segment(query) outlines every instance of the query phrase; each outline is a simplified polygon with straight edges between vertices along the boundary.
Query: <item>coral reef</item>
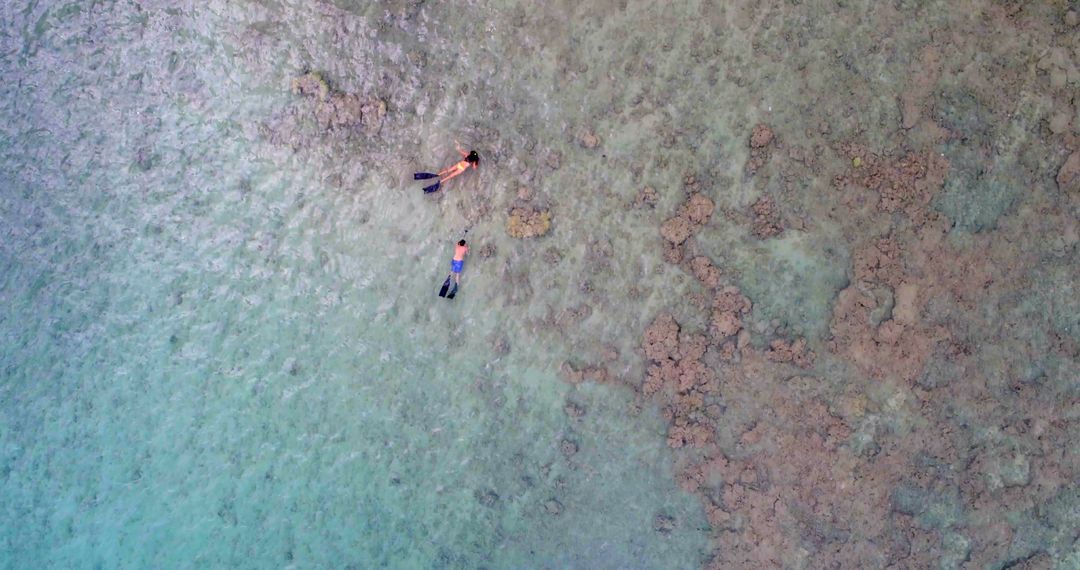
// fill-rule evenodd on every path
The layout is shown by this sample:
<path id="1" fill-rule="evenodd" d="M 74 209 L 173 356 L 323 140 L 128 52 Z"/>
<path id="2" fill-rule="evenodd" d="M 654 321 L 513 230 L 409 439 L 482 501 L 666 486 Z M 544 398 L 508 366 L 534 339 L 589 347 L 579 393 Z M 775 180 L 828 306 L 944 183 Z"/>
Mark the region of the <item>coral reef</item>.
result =
<path id="1" fill-rule="evenodd" d="M 635 388 L 641 401 L 654 402 L 663 413 L 681 487 L 699 497 L 711 526 L 716 549 L 708 568 L 856 567 L 997 567 L 1058 561 L 1037 544 L 1070 544 L 1047 529 L 1062 527 L 1058 521 L 1033 528 L 1006 521 L 1017 505 L 1074 509 L 1080 500 L 1064 490 L 1080 470 L 1080 462 L 1064 442 L 1075 427 L 1062 411 L 1076 403 L 1076 394 L 1061 385 L 1064 369 L 1076 361 L 1080 348 L 1066 327 L 1038 319 L 1023 332 L 1003 332 L 988 306 L 1018 307 L 1017 298 L 1029 297 L 1038 258 L 1019 253 L 1038 244 L 1023 237 L 1026 226 L 1061 227 L 1060 252 L 1073 251 L 1080 239 L 1067 214 L 1028 212 L 1013 222 L 1007 208 L 992 213 L 995 224 L 978 224 L 969 242 L 948 239 L 958 226 L 937 204 L 957 166 L 945 154 L 900 143 L 888 152 L 871 152 L 863 143 L 830 143 L 840 173 L 832 173 L 830 202 L 808 212 L 839 229 L 850 254 L 849 278 L 831 300 L 827 333 L 803 336 L 778 323 L 753 323 L 754 304 L 698 243 L 715 207 L 688 175 L 689 199 L 659 227 L 665 260 L 693 277 L 707 292 L 690 292 L 683 306 L 707 313 L 707 331 L 683 327 L 671 312 L 661 312 L 645 327 L 640 346 L 645 362 L 644 379 Z M 750 175 L 770 160 L 785 181 L 813 160 L 786 162 L 768 151 L 777 144 L 771 130 L 760 124 L 750 136 Z M 965 111 L 941 119 L 942 107 L 926 104 L 933 91 L 928 88 L 904 100 L 903 131 L 925 129 L 927 121 L 964 120 Z M 775 195 L 765 193 L 752 206 L 751 233 L 760 239 L 783 232 Z M 1062 194 L 1073 193 L 1079 176 L 1074 152 L 1050 174 Z M 1032 365 L 1023 358 L 1038 341 L 1044 364 Z M 934 78 L 937 54 L 923 52 L 928 77 Z M 574 380 L 586 381 L 584 369 L 570 369 Z M 669 522 L 658 519 L 657 532 L 671 532 Z M 972 104 L 959 95 L 952 104 L 967 109 Z M 799 197 L 786 190 L 776 195 L 797 202 Z"/>

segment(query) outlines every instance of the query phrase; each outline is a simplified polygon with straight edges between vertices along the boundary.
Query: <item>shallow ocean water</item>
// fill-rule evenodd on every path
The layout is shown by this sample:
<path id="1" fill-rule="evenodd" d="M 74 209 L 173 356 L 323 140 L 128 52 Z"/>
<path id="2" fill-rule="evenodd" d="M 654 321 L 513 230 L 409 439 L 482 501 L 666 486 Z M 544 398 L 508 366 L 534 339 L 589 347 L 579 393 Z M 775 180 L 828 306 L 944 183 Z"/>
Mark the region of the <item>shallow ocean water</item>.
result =
<path id="1" fill-rule="evenodd" d="M 491 350 L 491 335 L 518 326 L 486 307 L 499 278 L 470 261 L 462 292 L 452 304 L 434 296 L 453 242 L 465 227 L 449 202 L 428 200 L 403 180 L 418 158 L 445 159 L 452 140 L 471 125 L 449 108 L 469 100 L 427 94 L 434 124 L 413 125 L 378 141 L 332 141 L 308 132 L 297 150 L 272 144 L 257 129 L 294 104 L 290 79 L 309 68 L 319 69 L 338 86 L 378 84 L 378 73 L 353 66 L 398 59 L 402 48 L 374 39 L 380 9 L 359 15 L 326 4 L 218 3 L 192 5 L 110 2 L 89 6 L 40 3 L 4 7 L 3 177 L 3 535 L 4 567 L 469 567 L 698 565 L 705 554 L 705 522 L 695 499 L 676 491 L 655 410 L 630 419 L 623 412 L 630 399 L 584 390 L 574 397 L 590 412 L 573 426 L 563 410 L 568 387 L 555 378 L 560 349 L 523 344 L 505 358 Z M 657 514 L 676 517 L 686 534 L 675 540 L 651 531 Z M 579 447 L 570 459 L 558 451 L 563 439 Z M 451 191 L 462 196 L 478 183 L 457 181 Z M 419 93 L 420 77 L 397 87 Z"/>
<path id="2" fill-rule="evenodd" d="M 852 253 L 836 228 L 824 223 L 765 242 L 753 239 L 738 214 L 780 182 L 744 176 L 749 129 L 763 120 L 811 153 L 818 114 L 877 149 L 896 150 L 886 127 L 902 120 L 896 100 L 926 29 L 962 18 L 945 3 L 898 2 L 882 11 L 920 13 L 877 48 L 874 8 L 864 3 L 585 2 L 137 2 L 113 0 L 87 4 L 25 1 L 0 7 L 0 339 L 0 495 L 2 567 L 696 568 L 708 561 L 715 545 L 699 498 L 679 489 L 660 411 L 620 387 L 562 382 L 560 365 L 608 359 L 611 372 L 631 385 L 641 378 L 640 331 L 663 309 L 700 328 L 708 318 L 677 300 L 698 289 L 693 278 L 664 263 L 656 228 L 682 201 L 688 172 L 707 179 L 721 214 L 698 241 L 754 301 L 751 330 L 784 327 L 822 349 L 837 293 L 849 284 Z M 1006 122 L 960 93 L 939 118 L 1016 155 L 985 174 L 970 146 L 940 148 L 966 175 L 951 179 L 934 206 L 956 221 L 955 241 L 1006 223 L 1024 204 L 1020 166 L 1044 171 L 1055 158 L 1023 150 L 1053 102 L 1032 96 L 1027 114 Z M 311 116 L 312 101 L 292 92 L 292 80 L 309 71 L 318 71 L 334 90 L 385 100 L 388 113 L 374 131 L 323 130 Z M 1043 272 L 1027 320 L 1051 319 L 1065 336 L 1077 332 L 1074 245 Z M 551 233 L 535 241 L 507 237 L 505 212 L 523 186 L 555 214 Z M 481 150 L 482 166 L 427 197 L 408 174 L 454 161 L 453 140 Z M 460 293 L 452 303 L 435 297 L 455 241 L 464 235 L 473 246 Z M 1031 544 L 1054 545 L 1056 561 L 1077 559 L 1064 522 L 1030 530 Z M 823 177 L 789 181 L 802 191 L 796 214 L 811 219 L 830 191 Z M 945 532 L 968 515 L 944 492 L 922 525 Z M 1065 396 L 1075 397 L 1075 361 L 1053 356 L 1043 366 Z M 660 194 L 655 208 L 630 207 L 644 185 Z M 839 384 L 848 369 L 826 360 L 819 372 Z M 602 137 L 596 150 L 578 144 L 584 132 Z M 880 386 L 872 399 L 896 399 L 892 386 Z M 897 413 L 881 422 L 918 423 Z M 1065 495 L 1062 521 L 1077 503 Z"/>

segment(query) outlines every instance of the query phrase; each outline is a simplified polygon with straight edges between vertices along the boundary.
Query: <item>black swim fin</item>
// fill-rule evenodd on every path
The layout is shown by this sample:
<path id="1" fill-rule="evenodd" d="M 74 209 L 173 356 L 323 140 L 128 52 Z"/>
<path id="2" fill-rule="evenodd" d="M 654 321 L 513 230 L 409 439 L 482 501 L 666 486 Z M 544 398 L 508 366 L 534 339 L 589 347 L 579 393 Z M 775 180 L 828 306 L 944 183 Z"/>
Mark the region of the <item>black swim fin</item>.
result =
<path id="1" fill-rule="evenodd" d="M 452 277 L 448 276 L 442 285 L 438 295 L 441 297 L 447 297 L 447 292 L 450 286 Z M 456 286 L 455 289 L 456 292 Z"/>
<path id="2" fill-rule="evenodd" d="M 458 290 L 458 285 L 456 282 L 451 290 L 446 296 L 447 299 L 454 299 Z"/>
<path id="3" fill-rule="evenodd" d="M 434 178 L 438 177 L 438 174 L 422 172 L 414 173 L 414 180 L 422 180 Z"/>
<path id="4" fill-rule="evenodd" d="M 424 193 L 432 193 L 438 191 L 441 185 L 441 182 L 437 182 L 434 184 L 423 188 Z"/>

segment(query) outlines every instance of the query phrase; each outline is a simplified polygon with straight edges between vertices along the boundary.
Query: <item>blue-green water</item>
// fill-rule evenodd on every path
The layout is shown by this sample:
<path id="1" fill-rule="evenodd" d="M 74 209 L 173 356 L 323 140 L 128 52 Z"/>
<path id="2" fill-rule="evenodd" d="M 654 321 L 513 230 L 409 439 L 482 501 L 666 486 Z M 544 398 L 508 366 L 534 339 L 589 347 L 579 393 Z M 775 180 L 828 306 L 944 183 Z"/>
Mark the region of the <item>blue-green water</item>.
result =
<path id="1" fill-rule="evenodd" d="M 0 9 L 0 568 L 692 568 L 760 557 L 752 567 L 874 567 L 873 559 L 908 567 L 1000 567 L 1026 561 L 1070 567 L 1080 556 L 1076 534 L 1078 410 L 1077 194 L 1053 181 L 1079 130 L 1076 2 L 788 2 L 599 0 L 592 2 L 254 1 L 164 2 L 19 0 Z M 754 305 L 744 321 L 746 351 L 722 363 L 713 344 L 703 360 L 720 378 L 712 448 L 670 450 L 661 405 L 634 392 L 644 373 L 641 333 L 660 311 L 671 311 L 687 331 L 708 330 L 711 294 L 682 267 L 665 262 L 659 228 L 692 190 L 709 195 L 717 210 L 687 251 L 708 256 Z M 938 194 L 898 199 L 918 211 L 879 211 L 877 191 L 836 182 L 859 173 L 848 150 L 859 147 L 888 163 L 911 152 L 949 161 Z M 294 78 L 318 71 L 334 91 L 385 104 L 386 115 L 328 129 L 317 120 L 317 100 L 294 92 Z M 435 195 L 424 195 L 409 174 L 455 161 L 454 140 L 481 152 L 482 164 Z M 886 235 L 899 242 L 897 283 L 858 283 L 855 257 Z M 840 291 L 861 288 L 879 321 L 903 310 L 900 341 L 836 314 Z M 780 337 L 804 337 L 818 359 L 810 369 L 768 367 L 759 351 Z M 526 202 L 553 214 L 551 233 L 523 241 L 506 235 L 507 211 Z M 473 245 L 456 300 L 436 297 L 456 239 Z M 726 456 L 733 467 L 691 495 L 676 484 L 686 466 Z M 784 234 L 766 239 L 753 236 L 751 205 L 764 194 L 775 197 Z M 748 174 L 750 132 L 760 122 L 777 132 L 760 173 Z M 606 366 L 612 382 L 569 384 L 558 374 L 563 363 Z M 832 342 L 836 329 L 877 337 L 860 355 Z M 909 378 L 867 372 L 874 355 L 894 359 L 879 368 L 924 366 Z M 829 422 L 829 450 L 819 449 L 806 416 Z M 644 187 L 656 189 L 656 204 L 634 204 Z M 945 339 L 928 348 L 910 340 L 919 334 Z"/>
<path id="2" fill-rule="evenodd" d="M 470 262 L 461 292 L 453 304 L 434 297 L 454 240 L 465 226 L 458 203 L 477 181 L 461 183 L 440 203 L 403 183 L 407 173 L 447 158 L 453 138 L 473 139 L 465 98 L 420 91 L 421 75 L 383 83 L 377 66 L 403 61 L 403 47 L 384 35 L 380 7 L 344 11 L 327 3 L 29 3 L 2 7 L 2 66 L 0 306 L 0 519 L 0 568 L 245 567 L 467 568 L 697 566 L 707 554 L 703 513 L 694 498 L 676 490 L 655 409 L 628 418 L 629 395 L 598 388 L 573 389 L 556 378 L 562 347 L 527 344 L 528 326 L 486 309 L 499 284 L 497 259 Z M 392 103 L 381 137 L 328 135 L 295 119 L 286 144 L 272 134 L 305 104 L 290 92 L 291 78 L 314 67 L 345 89 L 368 90 Z M 682 535 L 675 540 L 652 530 L 657 514 L 677 517 Z M 504 241 L 500 218 L 473 229 L 480 242 Z M 575 421 L 562 410 L 570 393 L 589 413 Z M 399 103 L 411 97 L 430 110 L 419 122 Z M 507 356 L 492 349 L 492 339 L 505 337 L 513 348 Z M 568 459 L 558 449 L 565 438 L 580 448 Z"/>

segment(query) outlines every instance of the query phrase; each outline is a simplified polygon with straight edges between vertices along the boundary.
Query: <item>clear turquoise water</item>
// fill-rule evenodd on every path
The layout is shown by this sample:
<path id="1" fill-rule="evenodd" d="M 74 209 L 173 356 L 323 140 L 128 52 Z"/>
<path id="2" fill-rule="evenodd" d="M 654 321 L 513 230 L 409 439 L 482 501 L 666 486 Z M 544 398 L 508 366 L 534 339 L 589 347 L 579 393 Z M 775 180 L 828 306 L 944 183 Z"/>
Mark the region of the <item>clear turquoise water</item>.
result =
<path id="1" fill-rule="evenodd" d="M 0 151 L 0 308 L 0 547 L 2 568 L 293 567 L 362 568 L 697 567 L 707 553 L 705 519 L 695 498 L 677 491 L 656 410 L 629 417 L 630 394 L 599 387 L 571 388 L 554 375 L 568 350 L 557 342 L 529 344 L 536 327 L 520 320 L 521 313 L 545 313 L 545 283 L 518 315 L 485 309 L 503 291 L 498 268 L 509 259 L 536 255 L 503 235 L 501 217 L 480 219 L 469 236 L 501 246 L 500 257 L 470 262 L 458 300 L 443 303 L 434 293 L 479 183 L 464 182 L 442 201 L 427 199 L 404 181 L 409 171 L 448 157 L 453 137 L 478 138 L 460 97 L 418 89 L 426 77 L 380 78 L 378 66 L 401 60 L 408 47 L 437 50 L 381 19 L 382 7 L 343 10 L 326 3 L 24 3 L 2 7 Z M 340 88 L 372 92 L 392 102 L 383 136 L 372 138 L 327 135 L 295 118 L 305 107 L 289 90 L 291 77 L 318 68 Z M 677 517 L 678 539 L 652 530 L 657 514 Z M 562 411 L 568 398 L 588 408 L 583 419 L 571 419 Z M 399 103 L 410 98 L 430 110 L 419 121 Z M 580 451 L 567 459 L 558 449 L 564 438 L 577 442 Z M 492 342 L 506 338 L 512 352 L 496 353 Z M 558 515 L 544 507 L 553 499 L 562 506 Z"/>
<path id="2" fill-rule="evenodd" d="M 639 402 L 626 387 L 562 382 L 559 365 L 606 362 L 614 378 L 632 384 L 643 377 L 638 345 L 644 326 L 665 309 L 691 330 L 705 327 L 709 316 L 688 299 L 702 290 L 693 277 L 663 261 L 658 226 L 685 199 L 685 177 L 693 174 L 718 210 L 696 243 L 755 304 L 746 326 L 760 347 L 776 329 L 807 338 L 819 357 L 814 373 L 836 394 L 860 392 L 873 406 L 849 444 L 902 442 L 912 425 L 944 426 L 981 445 L 1001 428 L 994 398 L 1015 405 L 1006 376 L 1019 369 L 1039 382 L 1055 439 L 1076 441 L 1077 332 L 1075 198 L 1059 194 L 1052 177 L 1066 155 L 1044 126 L 1052 114 L 1076 109 L 1035 65 L 1052 46 L 1076 47 L 1059 3 L 1026 3 L 1015 28 L 992 39 L 961 37 L 1009 8 L 1002 3 L 891 2 L 581 2 L 251 1 L 167 2 L 21 0 L 0 6 L 0 443 L 0 568 L 699 568 L 715 547 L 699 498 L 680 491 L 656 402 Z M 956 331 L 980 355 L 968 371 L 987 385 L 930 411 L 917 409 L 912 387 L 872 381 L 826 347 L 836 296 L 851 280 L 852 249 L 865 239 L 827 221 L 862 212 L 841 208 L 831 178 L 850 164 L 831 144 L 852 140 L 886 156 L 932 147 L 951 161 L 950 176 L 931 206 L 956 223 L 948 235 L 957 250 L 994 240 L 999 268 L 1038 257 L 1020 284 L 998 284 L 983 296 L 953 285 L 983 305 L 964 309 L 944 296 L 926 304 L 926 318 Z M 1042 553 L 1068 568 L 1076 559 L 1076 485 L 1038 480 L 1075 476 L 1075 448 L 1061 443 L 1060 466 L 1018 462 L 1036 481 L 983 510 L 971 506 L 982 479 L 1001 475 L 955 461 L 940 493 L 914 475 L 888 492 L 934 534 L 922 548 L 947 569 L 977 558 L 985 521 L 1007 518 L 1013 542 L 989 559 L 1000 565 Z M 385 100 L 389 110 L 377 132 L 323 131 L 312 118 L 312 102 L 290 92 L 293 77 L 318 70 L 335 89 Z M 924 45 L 946 42 L 958 30 L 922 112 L 977 143 L 939 144 L 932 128 L 901 132 L 900 96 L 923 71 L 915 66 Z M 454 138 L 480 150 L 484 163 L 437 196 L 423 196 L 408 174 L 455 160 Z M 511 240 L 503 225 L 521 186 L 554 215 L 552 233 L 538 240 Z M 737 441 L 748 425 L 773 422 L 768 394 L 726 394 L 720 440 Z M 808 225 L 767 241 L 749 235 L 748 207 L 763 193 L 780 196 L 787 225 L 798 217 Z M 746 177 L 747 133 L 763 121 L 782 138 L 771 174 Z M 453 245 L 465 233 L 474 247 L 457 300 L 436 298 Z M 819 564 L 825 544 L 812 532 L 784 527 L 790 564 Z M 904 229 L 904 218 L 881 216 L 859 227 L 876 235 Z M 646 185 L 660 192 L 655 209 L 631 206 Z M 798 153 L 819 162 L 807 176 L 788 173 Z M 955 387 L 959 372 L 945 363 L 934 369 Z M 578 144 L 585 131 L 602 137 L 596 150 Z M 670 534 L 653 528 L 658 515 L 676 521 Z M 1029 419 L 1019 407 L 1001 411 L 1018 424 Z M 1035 450 L 1042 426 L 1021 436 Z M 997 62 L 1013 82 L 998 89 Z M 587 410 L 580 418 L 563 411 L 568 402 Z M 980 163 L 993 150 L 992 172 Z"/>

